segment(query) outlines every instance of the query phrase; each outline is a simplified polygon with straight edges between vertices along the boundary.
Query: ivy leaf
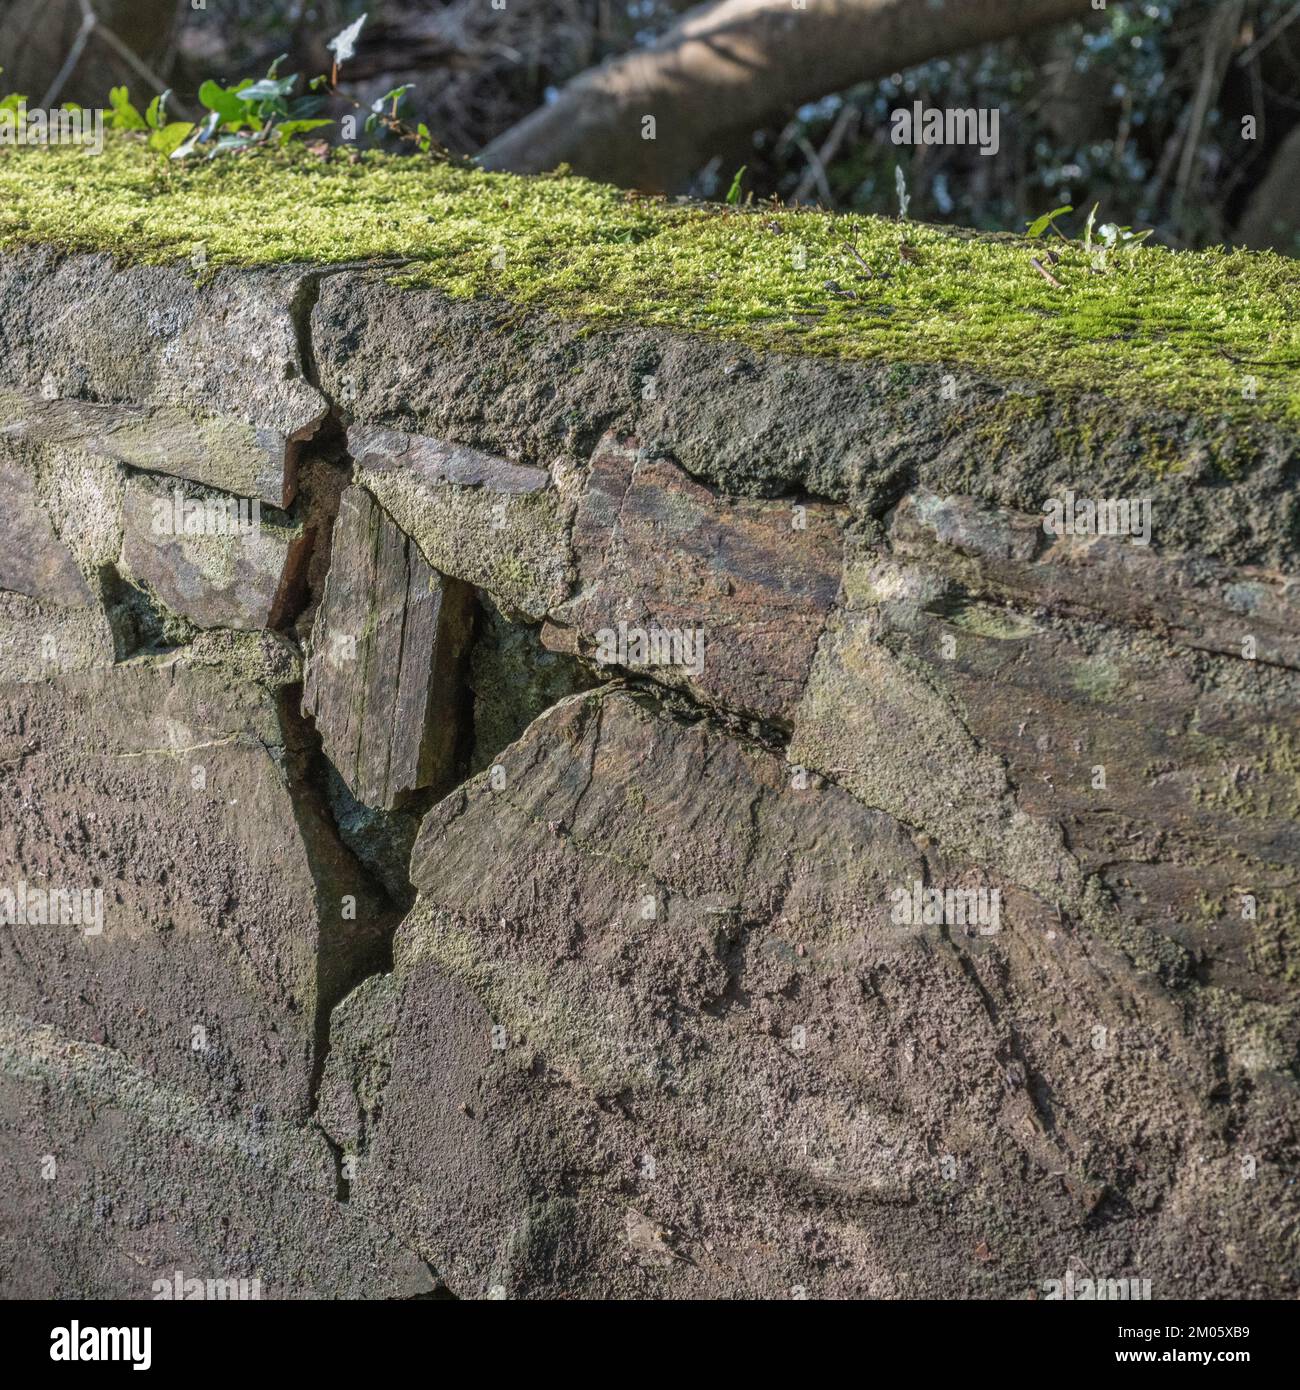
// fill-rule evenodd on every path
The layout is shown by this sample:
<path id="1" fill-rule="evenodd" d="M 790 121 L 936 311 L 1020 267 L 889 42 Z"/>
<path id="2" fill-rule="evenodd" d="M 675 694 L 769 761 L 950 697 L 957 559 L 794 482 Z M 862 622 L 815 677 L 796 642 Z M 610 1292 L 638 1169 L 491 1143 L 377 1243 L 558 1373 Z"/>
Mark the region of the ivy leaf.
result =
<path id="1" fill-rule="evenodd" d="M 210 111 L 217 115 L 221 124 L 237 125 L 241 123 L 246 113 L 246 104 L 241 94 L 252 83 L 247 81 L 234 88 L 225 88 L 209 79 L 200 86 L 198 96 L 200 103 Z"/>
<path id="2" fill-rule="evenodd" d="M 109 96 L 110 108 L 109 125 L 115 130 L 147 130 L 148 126 L 144 118 L 130 100 L 128 88 L 124 86 L 111 88 Z"/>
<path id="3" fill-rule="evenodd" d="M 248 103 L 273 102 L 282 99 L 290 94 L 297 81 L 297 74 L 283 79 L 263 78 L 242 89 L 240 93 L 243 100 Z"/>
<path id="4" fill-rule="evenodd" d="M 154 131 L 147 142 L 150 149 L 166 157 L 172 157 L 175 152 L 190 136 L 197 129 L 191 122 L 171 122 Z"/>
<path id="5" fill-rule="evenodd" d="M 277 129 L 282 143 L 286 143 L 296 135 L 334 124 L 332 119 L 304 119 L 283 122 Z"/>
<path id="6" fill-rule="evenodd" d="M 148 127 L 154 131 L 160 131 L 166 124 L 166 103 L 171 93 L 170 89 L 154 97 L 146 109 L 145 120 Z"/>
<path id="7" fill-rule="evenodd" d="M 1040 237 L 1050 227 L 1056 217 L 1060 216 L 1073 211 L 1072 205 L 1067 205 L 1055 209 L 1034 220 L 1028 227 L 1026 234 L 1030 239 Z"/>
<path id="8" fill-rule="evenodd" d="M 314 117 L 322 110 L 324 103 L 321 98 L 313 96 L 303 96 L 289 103 L 286 114 L 292 121 Z"/>

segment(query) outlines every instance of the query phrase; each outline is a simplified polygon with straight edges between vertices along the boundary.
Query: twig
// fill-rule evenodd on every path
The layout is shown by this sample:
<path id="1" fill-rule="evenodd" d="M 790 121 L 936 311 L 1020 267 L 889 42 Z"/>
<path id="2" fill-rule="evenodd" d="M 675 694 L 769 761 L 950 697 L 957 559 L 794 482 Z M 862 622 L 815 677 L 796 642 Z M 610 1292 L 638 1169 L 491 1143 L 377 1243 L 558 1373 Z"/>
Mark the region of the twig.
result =
<path id="1" fill-rule="evenodd" d="M 1212 22 L 1215 32 L 1206 45 L 1200 83 L 1197 90 L 1187 137 L 1183 148 L 1175 185 L 1175 197 L 1179 204 L 1185 203 L 1191 182 L 1201 134 L 1208 116 L 1212 98 L 1221 88 L 1231 56 L 1233 37 L 1239 30 L 1244 8 L 1244 0 L 1233 0 L 1230 4 L 1216 13 Z"/>
<path id="2" fill-rule="evenodd" d="M 110 29 L 98 22 L 95 31 L 103 41 L 109 45 L 120 57 L 161 94 L 167 90 L 167 83 L 155 72 L 127 45 Z"/>
<path id="3" fill-rule="evenodd" d="M 167 91 L 167 84 L 133 50 L 99 19 L 89 0 L 80 0 L 82 19 L 75 39 L 67 57 L 43 98 L 41 105 L 47 109 L 51 108 L 77 65 L 92 34 L 96 34 L 121 58 L 160 93 Z"/>
<path id="4" fill-rule="evenodd" d="M 1238 67 L 1245 67 L 1261 52 L 1279 37 L 1283 31 L 1300 18 L 1300 3 L 1298 3 L 1284 15 L 1259 39 L 1248 47 L 1237 60 Z"/>
<path id="5" fill-rule="evenodd" d="M 827 204 L 833 204 L 834 200 L 830 191 L 823 166 L 815 149 L 805 137 L 799 137 L 796 144 L 804 154 L 808 162 L 809 169 L 818 187 L 822 197 Z"/>
<path id="6" fill-rule="evenodd" d="M 817 156 L 815 166 L 811 164 L 804 172 L 796 189 L 792 201 L 797 204 L 801 202 L 808 196 L 815 178 L 815 167 L 823 170 L 834 158 L 851 122 L 858 113 L 856 107 L 847 103 L 841 110 Z M 825 192 L 825 183 L 823 178 L 822 187 Z"/>
<path id="7" fill-rule="evenodd" d="M 1031 257 L 1031 263 L 1035 270 L 1053 287 L 1057 289 L 1063 289 L 1063 284 L 1051 274 L 1036 257 Z"/>
<path id="8" fill-rule="evenodd" d="M 93 12 L 83 14 L 82 21 L 69 53 L 45 94 L 41 102 L 41 107 L 47 110 L 52 109 L 53 105 L 76 66 L 97 22 Z"/>

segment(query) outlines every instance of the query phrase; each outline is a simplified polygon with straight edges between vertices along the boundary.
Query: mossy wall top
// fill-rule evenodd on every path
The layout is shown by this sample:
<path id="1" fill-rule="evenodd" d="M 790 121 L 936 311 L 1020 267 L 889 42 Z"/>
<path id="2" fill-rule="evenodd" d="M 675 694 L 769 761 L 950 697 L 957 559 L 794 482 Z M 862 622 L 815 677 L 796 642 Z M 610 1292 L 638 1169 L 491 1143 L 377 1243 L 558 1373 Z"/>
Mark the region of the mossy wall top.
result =
<path id="1" fill-rule="evenodd" d="M 571 317 L 702 332 L 758 348 L 958 368 L 1061 391 L 1093 391 L 1139 404 L 1275 422 L 1300 421 L 1300 264 L 1272 253 L 1176 252 L 1152 246 L 1112 254 L 1100 273 L 1079 243 L 988 236 L 879 218 L 851 218 L 774 206 L 741 209 L 647 200 L 577 178 L 494 175 L 411 157 L 295 149 L 181 165 L 148 151 L 139 137 L 117 135 L 98 156 L 74 147 L 0 148 L 0 251 L 39 242 L 77 251 L 105 251 L 125 260 L 222 265 L 393 259 L 395 276 L 460 297 L 493 296 Z M 1059 288 L 1032 264 L 1036 256 Z"/>

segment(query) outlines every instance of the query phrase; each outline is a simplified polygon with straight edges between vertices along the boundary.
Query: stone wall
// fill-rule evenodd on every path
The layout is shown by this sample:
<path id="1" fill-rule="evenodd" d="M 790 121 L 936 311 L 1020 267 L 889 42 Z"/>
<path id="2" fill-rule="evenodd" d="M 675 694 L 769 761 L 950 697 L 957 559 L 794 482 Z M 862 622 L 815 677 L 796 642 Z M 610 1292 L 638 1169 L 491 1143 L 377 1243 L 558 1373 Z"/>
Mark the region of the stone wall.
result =
<path id="1" fill-rule="evenodd" d="M 1150 1279 L 1155 1298 L 1296 1295 L 1300 632 L 1294 436 L 1263 428 L 1249 470 L 1215 469 L 1212 422 L 939 371 L 769 355 L 643 328 L 599 329 L 406 287 L 365 266 L 186 273 L 36 249 L 0 256 L 0 891 L 1 1281 L 6 1295 L 149 1297 L 158 1278 L 259 1278 L 264 1297 L 1041 1297 L 1061 1277 Z M 1150 539 L 1044 532 L 1044 505 L 1067 495 L 1149 504 Z M 1150 468 L 1150 440 L 1176 441 L 1178 469 Z"/>

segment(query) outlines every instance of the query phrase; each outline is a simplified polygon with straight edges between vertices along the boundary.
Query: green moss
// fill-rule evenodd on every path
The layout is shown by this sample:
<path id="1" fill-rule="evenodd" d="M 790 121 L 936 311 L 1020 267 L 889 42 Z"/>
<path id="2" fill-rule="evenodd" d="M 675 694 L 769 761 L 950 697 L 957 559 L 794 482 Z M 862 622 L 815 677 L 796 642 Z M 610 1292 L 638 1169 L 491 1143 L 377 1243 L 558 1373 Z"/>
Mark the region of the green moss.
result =
<path id="1" fill-rule="evenodd" d="M 0 249 L 38 242 L 156 263 L 189 258 L 202 247 L 208 266 L 401 258 L 400 278 L 463 298 L 491 295 L 599 323 L 628 322 L 710 333 L 750 346 L 891 362 L 904 380 L 906 365 L 946 365 L 1068 391 L 1091 390 L 1148 404 L 1189 407 L 1242 419 L 1300 420 L 1300 265 L 1275 253 L 1141 251 L 1116 257 L 1112 273 L 1092 274 L 1082 250 L 1064 248 L 1054 272 L 1067 288 L 1053 290 L 1029 264 L 1035 243 L 878 219 L 853 219 L 851 235 L 877 277 L 865 280 L 843 243 L 850 221 L 813 211 L 706 207 L 632 198 L 618 190 L 573 178 L 524 179 L 381 155 L 314 157 L 302 149 L 192 165 L 171 164 L 146 151 L 136 137 L 117 136 L 98 157 L 71 147 L 0 149 Z M 898 251 L 904 234 L 918 258 L 904 262 Z M 858 296 L 838 298 L 828 280 Z M 1253 376 L 1256 399 L 1243 397 Z"/>

